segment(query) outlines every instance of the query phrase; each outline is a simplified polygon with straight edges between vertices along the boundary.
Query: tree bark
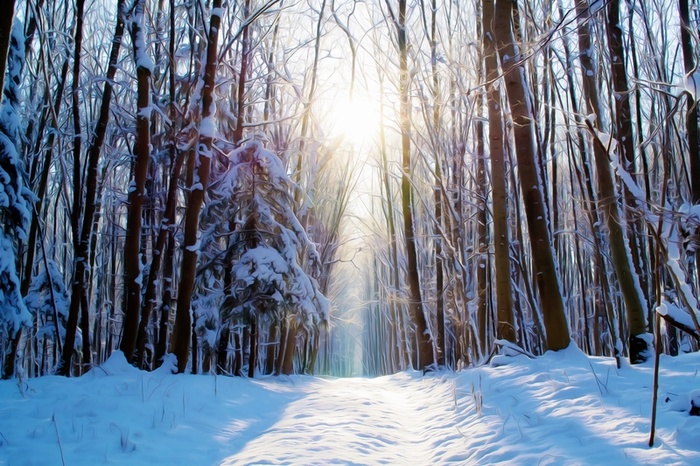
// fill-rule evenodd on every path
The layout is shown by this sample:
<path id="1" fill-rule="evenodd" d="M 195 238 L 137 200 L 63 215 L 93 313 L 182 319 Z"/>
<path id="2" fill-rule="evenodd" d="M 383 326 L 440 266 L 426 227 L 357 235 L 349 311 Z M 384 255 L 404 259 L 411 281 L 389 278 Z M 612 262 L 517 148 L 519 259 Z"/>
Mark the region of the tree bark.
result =
<path id="1" fill-rule="evenodd" d="M 627 251 L 623 222 L 618 205 L 618 198 L 614 181 L 614 177 L 607 148 L 598 136 L 593 134 L 593 149 L 597 175 L 599 204 L 602 210 L 609 237 L 611 257 L 625 305 L 629 336 L 629 348 L 630 362 L 634 364 L 646 361 L 647 343 L 641 336 L 646 333 L 646 304 L 638 285 L 638 278 Z M 591 53 L 592 47 L 588 19 L 590 12 L 587 0 L 578 0 L 576 6 L 577 11 L 579 44 L 584 98 L 587 104 L 587 111 L 595 115 L 595 121 L 589 123 L 594 131 L 602 132 L 601 124 L 603 113 L 594 79 L 597 69 Z"/>
<path id="2" fill-rule="evenodd" d="M 688 108 L 685 119 L 688 148 L 688 158 L 690 163 L 692 200 L 694 204 L 700 203 L 700 138 L 698 128 L 698 116 L 697 95 L 688 95 Z M 691 31 L 691 26 L 688 0 L 679 0 L 679 11 L 681 23 L 681 46 L 683 54 L 684 68 L 685 73 L 688 74 L 695 72 L 695 55 Z"/>
<path id="3" fill-rule="evenodd" d="M 543 188 L 537 162 L 537 144 L 535 139 L 534 118 L 531 109 L 531 97 L 519 49 L 514 42 L 511 26 L 513 19 L 512 2 L 506 1 L 497 3 L 494 12 L 494 29 L 499 51 L 499 56 L 512 116 L 515 148 L 521 187 L 525 210 L 537 286 L 539 290 L 548 350 L 558 350 L 566 348 L 570 342 L 570 334 L 564 308 L 564 304 L 548 226 L 548 215 L 544 201 Z"/>
<path id="4" fill-rule="evenodd" d="M 415 340 L 416 346 L 413 356 L 413 364 L 415 369 L 423 369 L 435 363 L 433 341 L 425 313 L 422 297 L 417 257 L 417 249 L 414 229 L 413 208 L 413 196 L 410 178 L 412 172 L 411 159 L 411 138 L 410 91 L 410 79 L 408 67 L 408 45 L 406 29 L 406 0 L 400 0 L 397 27 L 400 67 L 399 85 L 402 162 L 401 190 L 407 260 L 407 272 L 409 288 L 409 313 L 415 329 Z"/>
<path id="5" fill-rule="evenodd" d="M 0 8 L 0 105 L 3 99 L 4 82 L 6 71 L 10 43 L 11 37 L 15 6 L 15 0 L 4 0 Z"/>
<path id="6" fill-rule="evenodd" d="M 84 0 L 76 0 L 76 16 L 72 90 L 73 105 L 72 110 L 74 135 L 73 136 L 73 202 L 71 218 L 71 222 L 75 260 L 73 268 L 73 278 L 70 304 L 66 330 L 66 337 L 61 360 L 56 371 L 57 375 L 70 375 L 79 316 L 81 312 L 81 307 L 85 278 L 87 270 L 87 251 L 82 251 L 82 243 L 80 239 L 79 221 L 82 209 L 82 191 L 80 185 L 81 176 L 80 163 L 81 142 L 79 81 L 81 74 L 81 65 Z M 89 339 L 89 333 L 83 336 L 83 340 Z M 89 351 L 82 356 L 89 358 Z M 87 310 L 82 313 L 86 314 Z"/>
<path id="7" fill-rule="evenodd" d="M 143 262 L 141 255 L 141 239 L 143 206 L 146 194 L 145 187 L 150 159 L 150 129 L 151 81 L 153 70 L 153 64 L 147 54 L 143 28 L 144 0 L 138 0 L 132 13 L 131 32 L 137 70 L 137 100 L 135 158 L 132 181 L 129 188 L 126 236 L 124 250 L 124 279 L 125 295 L 124 324 L 120 348 L 128 362 L 133 362 L 138 331 L 141 302 L 142 277 Z"/>
<path id="8" fill-rule="evenodd" d="M 494 28 L 495 10 L 494 0 L 483 0 L 482 9 L 484 34 L 482 39 L 487 83 L 487 98 L 493 207 L 493 242 L 495 259 L 497 322 L 497 338 L 515 342 L 516 336 L 514 322 L 510 259 L 510 245 L 508 227 L 508 194 L 503 137 L 504 133 L 501 112 L 501 92 L 496 82 L 491 83 L 498 77 L 497 49 L 494 38 L 495 34 Z"/>
<path id="9" fill-rule="evenodd" d="M 188 171 L 196 175 L 192 179 L 193 184 L 188 187 L 190 191 L 187 201 L 182 262 L 178 294 L 176 315 L 171 344 L 171 351 L 178 359 L 178 372 L 182 373 L 186 370 L 189 355 L 191 316 L 190 311 L 198 254 L 197 236 L 199 223 L 199 216 L 209 180 L 212 152 L 213 135 L 208 132 L 198 135 L 199 142 L 189 161 Z M 222 10 L 222 0 L 213 0 L 212 11 L 207 46 L 207 57 L 204 75 L 204 85 L 202 89 L 201 115 L 203 120 L 208 120 L 212 127 L 215 107 L 213 102 L 217 61 L 217 49 Z"/>

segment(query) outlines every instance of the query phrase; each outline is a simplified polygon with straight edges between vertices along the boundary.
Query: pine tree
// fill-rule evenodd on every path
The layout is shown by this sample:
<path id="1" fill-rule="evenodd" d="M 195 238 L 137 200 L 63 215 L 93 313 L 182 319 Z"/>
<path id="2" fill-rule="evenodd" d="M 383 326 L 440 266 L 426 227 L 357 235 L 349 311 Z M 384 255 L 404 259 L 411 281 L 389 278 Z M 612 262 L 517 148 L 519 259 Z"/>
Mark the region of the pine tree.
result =
<path id="1" fill-rule="evenodd" d="M 22 243 L 26 241 L 30 218 L 31 193 L 26 186 L 24 168 L 19 156 L 18 145 L 20 138 L 20 122 L 16 109 L 19 103 L 19 87 L 24 58 L 22 24 L 16 20 L 11 38 L 7 66 L 7 77 L 5 81 L 4 96 L 0 110 L 0 303 L 0 342 L 2 354 L 5 360 L 2 376 L 6 378 L 13 377 L 15 370 L 15 360 L 22 327 L 30 325 L 31 319 L 20 292 L 20 281 L 17 268 L 18 256 Z"/>
<path id="2" fill-rule="evenodd" d="M 258 328 L 267 329 L 285 320 L 298 328 L 309 329 L 325 323 L 328 318 L 328 303 L 307 270 L 316 270 L 320 264 L 316 249 L 293 212 L 293 185 L 280 159 L 255 140 L 230 153 L 230 169 L 212 188 L 212 199 L 204 216 L 211 223 L 202 237 L 202 254 L 211 258 L 205 265 L 199 287 L 200 291 L 222 283 L 227 287 L 197 298 L 198 332 L 201 337 L 211 336 L 212 323 L 219 319 L 222 329 L 221 338 L 225 340 L 221 346 L 225 347 L 232 326 L 241 323 L 249 329 L 250 343 L 248 375 L 254 375 L 256 361 Z M 223 244 L 217 240 L 225 236 L 230 239 Z M 206 344 L 214 346 L 210 339 Z M 219 279 L 226 274 L 227 280 Z"/>

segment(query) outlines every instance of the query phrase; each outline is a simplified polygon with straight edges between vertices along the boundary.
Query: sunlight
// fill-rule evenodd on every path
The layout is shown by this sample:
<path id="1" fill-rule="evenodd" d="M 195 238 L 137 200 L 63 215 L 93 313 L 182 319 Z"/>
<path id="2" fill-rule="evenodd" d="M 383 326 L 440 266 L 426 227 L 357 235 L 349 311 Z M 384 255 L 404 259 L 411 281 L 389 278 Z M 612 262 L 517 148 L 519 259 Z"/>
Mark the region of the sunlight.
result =
<path id="1" fill-rule="evenodd" d="M 353 99 L 340 99 L 333 104 L 329 115 L 330 135 L 334 138 L 339 138 L 346 142 L 356 146 L 361 146 L 377 139 L 380 119 L 379 116 L 379 107 L 377 102 L 365 96 L 357 96 Z"/>

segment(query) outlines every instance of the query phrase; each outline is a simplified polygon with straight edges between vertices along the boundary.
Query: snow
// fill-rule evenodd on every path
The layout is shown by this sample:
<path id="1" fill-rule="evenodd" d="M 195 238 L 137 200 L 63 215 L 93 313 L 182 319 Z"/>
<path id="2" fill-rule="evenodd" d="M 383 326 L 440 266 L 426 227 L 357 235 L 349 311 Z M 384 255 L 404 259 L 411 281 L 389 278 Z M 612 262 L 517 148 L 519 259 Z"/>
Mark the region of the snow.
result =
<path id="1" fill-rule="evenodd" d="M 616 369 L 614 358 L 589 357 L 572 347 L 534 359 L 519 354 L 497 367 L 480 367 L 456 373 L 442 372 L 431 373 L 407 372 L 376 378 L 265 377 L 258 379 L 204 375 L 173 375 L 174 360 L 170 357 L 156 372 L 142 372 L 127 364 L 122 354 L 116 351 L 106 363 L 80 378 L 47 377 L 0 382 L 0 464 L 201 464 L 401 464 L 422 465 L 445 464 L 700 464 L 700 416 L 689 416 L 690 403 L 698 401 L 699 353 L 662 358 L 655 447 L 648 447 L 653 366 L 648 363 Z"/>
<path id="2" fill-rule="evenodd" d="M 213 139 L 215 138 L 217 133 L 216 126 L 216 122 L 213 116 L 209 116 L 202 119 L 200 126 L 200 135 L 203 137 Z"/>
<path id="3" fill-rule="evenodd" d="M 686 76 L 684 84 L 684 89 L 692 95 L 693 100 L 697 100 L 699 95 L 700 87 L 700 70 L 697 70 L 692 73 Z"/>
<path id="4" fill-rule="evenodd" d="M 657 310 L 660 315 L 670 317 L 674 321 L 686 326 L 691 329 L 695 329 L 695 325 L 691 315 L 687 311 L 683 310 L 674 304 L 665 300 L 663 300 Z M 699 322 L 700 320 L 700 314 L 696 311 L 694 311 Z"/>

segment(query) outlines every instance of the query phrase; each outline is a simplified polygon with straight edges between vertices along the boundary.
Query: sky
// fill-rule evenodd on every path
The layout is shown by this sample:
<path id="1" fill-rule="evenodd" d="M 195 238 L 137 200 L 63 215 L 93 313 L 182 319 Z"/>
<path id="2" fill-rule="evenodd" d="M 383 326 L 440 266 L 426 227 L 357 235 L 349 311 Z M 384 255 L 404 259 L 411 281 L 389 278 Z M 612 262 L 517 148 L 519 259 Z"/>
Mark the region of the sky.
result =
<path id="1" fill-rule="evenodd" d="M 685 465 L 700 464 L 700 416 L 689 416 L 690 399 L 699 388 L 700 353 L 662 358 L 655 446 L 648 448 L 653 363 L 616 368 L 614 359 L 587 356 L 573 346 L 560 352 L 549 352 L 538 358 L 496 356 L 490 365 L 454 372 L 407 372 L 375 378 L 324 378 L 301 375 L 252 379 L 206 375 L 171 375 L 172 361 L 152 373 L 140 371 L 127 364 L 122 354 L 116 351 L 106 363 L 77 379 L 49 376 L 36 379 L 0 381 L 0 465 L 173 465 L 240 465 L 263 464 L 313 465 L 359 465 L 380 464 L 403 465 L 592 465 Z"/>

